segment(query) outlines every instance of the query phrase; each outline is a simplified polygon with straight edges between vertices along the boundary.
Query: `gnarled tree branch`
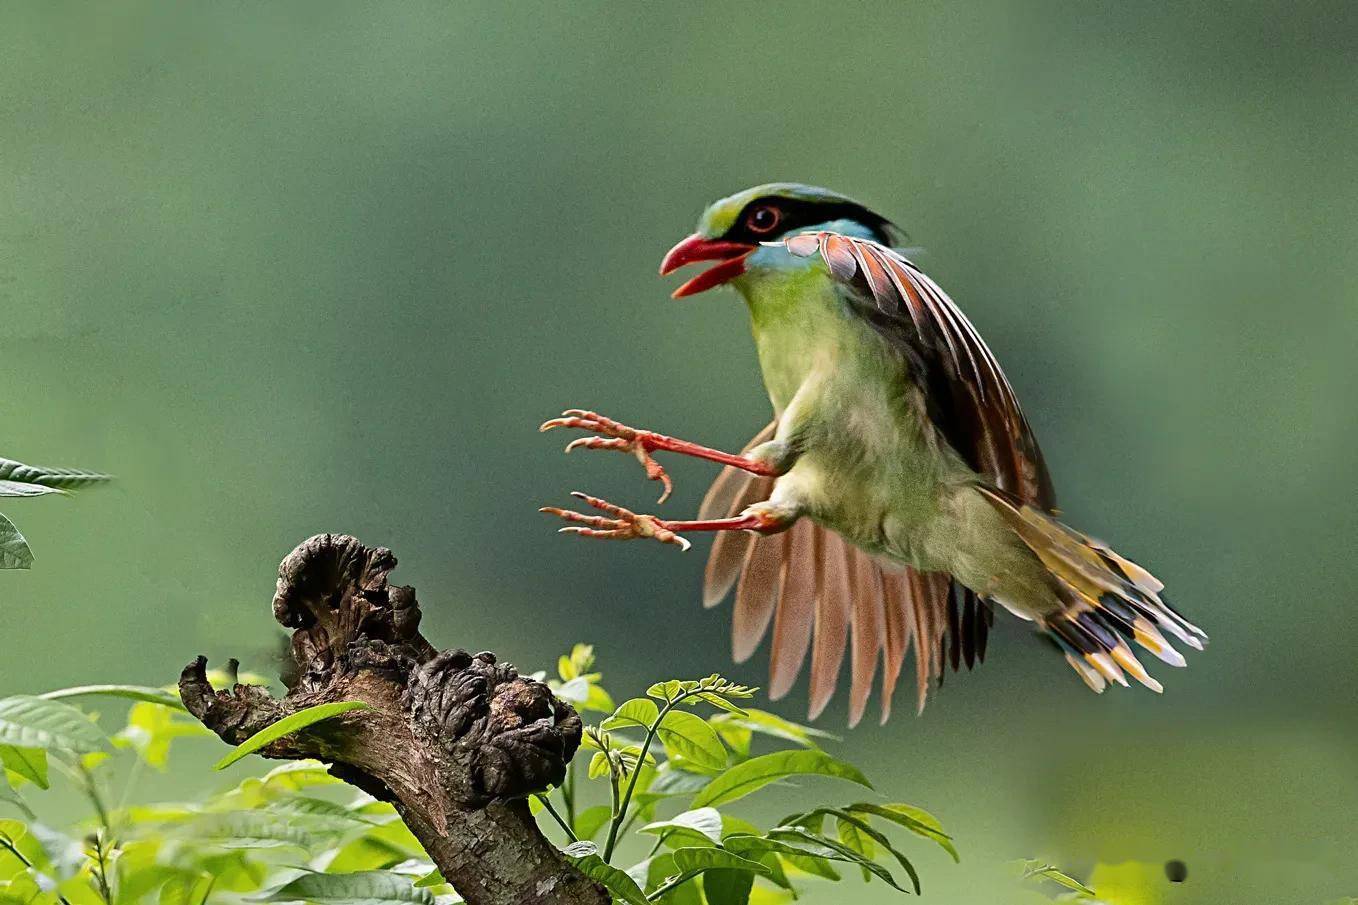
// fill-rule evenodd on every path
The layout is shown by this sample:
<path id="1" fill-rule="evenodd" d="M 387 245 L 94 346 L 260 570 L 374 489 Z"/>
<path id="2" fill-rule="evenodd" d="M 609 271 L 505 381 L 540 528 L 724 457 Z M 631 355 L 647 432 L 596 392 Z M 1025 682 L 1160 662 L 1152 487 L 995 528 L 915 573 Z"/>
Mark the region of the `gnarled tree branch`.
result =
<path id="1" fill-rule="evenodd" d="M 412 588 L 387 584 L 397 559 L 386 548 L 368 548 L 347 535 L 317 535 L 301 544 L 281 562 L 273 609 L 276 620 L 293 631 L 292 654 L 297 668 L 281 701 L 260 687 L 239 685 L 216 691 L 207 680 L 202 656 L 184 669 L 179 684 L 182 700 L 191 713 L 228 743 L 236 744 L 292 713 L 321 703 L 360 700 L 372 707 L 319 723 L 263 748 L 263 756 L 287 759 L 316 758 L 330 764 L 332 773 L 394 806 L 455 889 L 472 905 L 607 905 L 608 893 L 578 872 L 540 832 L 526 805 L 526 795 L 561 782 L 581 740 L 582 722 L 572 707 L 554 696 L 546 685 L 521 676 L 489 652 L 438 651 L 419 633 L 420 611 Z"/>

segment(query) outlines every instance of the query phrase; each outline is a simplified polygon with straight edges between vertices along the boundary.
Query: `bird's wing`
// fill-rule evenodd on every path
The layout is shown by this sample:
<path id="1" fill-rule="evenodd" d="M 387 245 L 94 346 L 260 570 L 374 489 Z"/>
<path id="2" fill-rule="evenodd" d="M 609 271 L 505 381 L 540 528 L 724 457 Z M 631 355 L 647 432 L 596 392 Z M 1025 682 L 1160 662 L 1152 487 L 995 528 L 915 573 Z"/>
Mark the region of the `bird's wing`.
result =
<path id="1" fill-rule="evenodd" d="M 873 241 L 827 232 L 800 234 L 783 242 L 792 254 L 804 256 L 820 253 L 834 279 L 839 282 L 852 309 L 903 355 L 923 392 L 928 418 L 942 439 L 993 486 L 1046 511 L 1056 506 L 1053 486 L 1037 442 L 1008 381 L 995 358 L 972 324 L 941 288 L 901 253 Z"/>
<path id="2" fill-rule="evenodd" d="M 773 625 L 770 696 L 778 699 L 790 689 L 810 652 L 810 714 L 816 717 L 833 696 L 847 647 L 851 671 L 850 724 L 856 724 L 864 713 L 880 661 L 882 665 L 882 720 L 889 716 L 893 694 L 911 642 L 915 638 L 918 705 L 922 709 L 931 680 L 939 676 L 948 650 L 945 638 L 950 625 L 967 627 L 953 632 L 953 651 L 965 650 L 968 664 L 983 656 L 991 615 L 988 607 L 951 593 L 947 576 L 884 565 L 825 528 L 804 518 L 785 533 L 764 537 L 742 532 L 718 533 L 708 559 L 704 588 L 704 606 L 716 606 L 735 586 L 736 600 L 733 622 L 733 655 L 737 662 L 748 660 Z M 727 466 L 713 483 L 698 513 L 701 519 L 728 517 L 770 496 L 774 480 Z M 770 424 L 746 445 L 746 451 L 772 437 L 777 424 Z"/>
<path id="3" fill-rule="evenodd" d="M 883 721 L 908 648 L 914 639 L 918 706 L 923 708 L 932 679 L 941 679 L 945 662 L 955 670 L 983 660 L 993 615 L 990 604 L 945 575 L 885 566 L 825 528 L 804 519 L 784 534 L 761 538 L 741 533 L 720 534 L 708 561 L 704 605 L 716 605 L 739 582 L 732 642 L 737 661 L 748 659 L 773 623 L 770 695 L 786 694 L 811 649 L 811 714 L 817 715 L 833 694 L 846 643 L 851 653 L 850 722 L 861 718 L 881 656 Z M 998 363 L 973 326 L 941 288 L 900 253 L 872 241 L 821 231 L 784 240 L 792 254 L 821 254 L 854 310 L 902 354 L 920 387 L 925 413 L 940 439 L 992 485 L 1046 511 L 1055 507 L 1055 494 L 1039 446 Z M 770 495 L 773 481 L 728 468 L 716 480 L 704 503 L 702 518 L 729 516 Z M 746 449 L 772 437 L 775 425 L 768 425 Z"/>

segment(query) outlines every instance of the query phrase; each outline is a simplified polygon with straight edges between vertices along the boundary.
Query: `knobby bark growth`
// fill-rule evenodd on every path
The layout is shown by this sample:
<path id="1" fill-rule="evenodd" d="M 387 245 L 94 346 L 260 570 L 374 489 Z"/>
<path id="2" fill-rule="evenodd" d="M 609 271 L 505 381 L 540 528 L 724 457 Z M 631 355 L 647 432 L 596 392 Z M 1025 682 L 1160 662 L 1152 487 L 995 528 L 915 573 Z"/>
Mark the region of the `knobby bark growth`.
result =
<path id="1" fill-rule="evenodd" d="M 236 684 L 215 691 L 205 677 L 206 659 L 201 656 L 183 670 L 178 688 L 189 712 L 233 746 L 297 711 L 322 703 L 361 700 L 372 708 L 328 720 L 272 744 L 260 752 L 267 757 L 287 759 L 315 758 L 329 764 L 332 774 L 393 805 L 454 888 L 472 905 L 607 905 L 608 893 L 577 871 L 541 833 L 527 806 L 526 795 L 561 782 L 581 739 L 582 722 L 572 707 L 554 696 L 546 685 L 524 677 L 488 652 L 438 651 L 419 633 L 420 611 L 413 589 L 387 583 L 397 559 L 385 548 L 368 548 L 352 537 L 326 534 L 307 539 L 282 561 L 273 605 L 274 618 L 293 631 L 291 649 L 296 668 L 286 678 L 288 693 L 280 700 L 261 687 Z"/>

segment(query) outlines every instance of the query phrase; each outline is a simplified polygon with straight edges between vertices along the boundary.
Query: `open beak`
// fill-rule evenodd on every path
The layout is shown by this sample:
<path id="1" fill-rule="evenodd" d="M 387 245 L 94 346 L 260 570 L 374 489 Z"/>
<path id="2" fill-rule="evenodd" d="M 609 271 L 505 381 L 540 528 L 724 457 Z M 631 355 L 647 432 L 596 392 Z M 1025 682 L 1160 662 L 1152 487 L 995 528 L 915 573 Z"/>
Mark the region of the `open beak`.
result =
<path id="1" fill-rule="evenodd" d="M 660 267 L 660 275 L 665 276 L 688 264 L 704 261 L 717 261 L 721 262 L 684 283 L 672 293 L 672 298 L 680 298 L 700 293 L 725 283 L 745 272 L 745 257 L 757 247 L 750 244 L 711 239 L 699 233 L 694 233 L 676 244 L 665 256 Z"/>

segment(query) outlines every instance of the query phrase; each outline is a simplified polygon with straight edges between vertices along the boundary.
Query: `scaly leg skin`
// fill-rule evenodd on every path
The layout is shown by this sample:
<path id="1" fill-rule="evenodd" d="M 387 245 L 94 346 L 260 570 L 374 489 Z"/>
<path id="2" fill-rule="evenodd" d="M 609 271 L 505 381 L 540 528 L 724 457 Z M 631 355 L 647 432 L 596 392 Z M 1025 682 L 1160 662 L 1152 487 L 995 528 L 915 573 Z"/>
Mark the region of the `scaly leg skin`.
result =
<path id="1" fill-rule="evenodd" d="M 686 552 L 692 545 L 677 532 L 696 531 L 745 530 L 761 534 L 773 534 L 787 529 L 797 518 L 797 514 L 765 502 L 749 507 L 741 515 L 729 518 L 705 520 L 664 520 L 650 514 L 639 514 L 601 499 L 576 491 L 572 496 L 607 514 L 603 516 L 586 514 L 556 507 L 543 507 L 539 510 L 576 524 L 560 528 L 559 532 L 593 538 L 622 540 L 652 538 L 662 543 L 674 544 Z"/>
<path id="2" fill-rule="evenodd" d="M 662 483 L 664 489 L 657 503 L 662 503 L 672 494 L 672 480 L 650 453 L 657 450 L 666 450 L 736 467 L 758 475 L 779 476 L 787 470 L 783 464 L 763 457 L 757 458 L 727 453 L 651 431 L 634 429 L 595 412 L 571 408 L 557 418 L 549 420 L 539 427 L 542 432 L 562 427 L 587 430 L 598 436 L 574 439 L 564 449 L 568 453 L 578 448 L 614 450 L 633 454 L 646 470 L 648 478 Z"/>

